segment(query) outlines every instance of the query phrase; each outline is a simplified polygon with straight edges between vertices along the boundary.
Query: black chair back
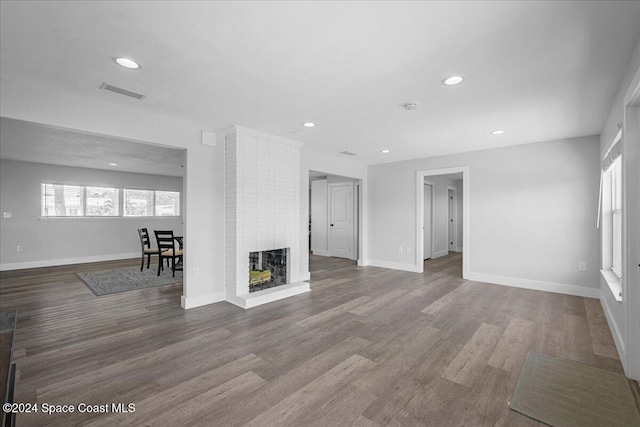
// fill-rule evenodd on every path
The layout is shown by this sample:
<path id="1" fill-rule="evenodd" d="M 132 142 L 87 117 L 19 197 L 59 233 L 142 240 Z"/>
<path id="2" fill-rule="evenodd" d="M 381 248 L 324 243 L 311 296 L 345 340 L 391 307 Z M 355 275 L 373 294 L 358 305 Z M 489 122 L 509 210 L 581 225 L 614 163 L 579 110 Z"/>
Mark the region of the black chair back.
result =
<path id="1" fill-rule="evenodd" d="M 139 235 L 142 248 L 142 249 L 144 253 L 144 249 L 149 248 L 151 248 L 148 231 L 147 228 L 142 228 L 137 230 Z"/>
<path id="2" fill-rule="evenodd" d="M 170 250 L 174 251 L 171 253 L 175 253 L 175 245 L 174 235 L 172 230 L 154 230 L 156 238 L 158 248 L 161 253 L 165 251 Z"/>

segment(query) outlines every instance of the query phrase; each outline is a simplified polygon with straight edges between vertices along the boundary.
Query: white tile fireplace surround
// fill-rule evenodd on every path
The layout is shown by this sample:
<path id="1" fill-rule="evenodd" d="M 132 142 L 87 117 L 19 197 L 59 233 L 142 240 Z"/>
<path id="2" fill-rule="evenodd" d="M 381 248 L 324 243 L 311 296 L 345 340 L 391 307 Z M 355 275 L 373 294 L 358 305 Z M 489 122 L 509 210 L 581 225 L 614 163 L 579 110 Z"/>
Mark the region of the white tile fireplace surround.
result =
<path id="1" fill-rule="evenodd" d="M 300 281 L 300 232 L 301 228 L 300 207 L 300 148 L 303 143 L 236 126 L 225 130 L 225 177 L 226 223 L 225 286 L 226 300 L 245 309 L 309 291 L 309 283 Z M 249 292 L 249 253 L 273 250 L 281 248 L 289 248 L 288 266 L 290 283 L 255 292 Z"/>

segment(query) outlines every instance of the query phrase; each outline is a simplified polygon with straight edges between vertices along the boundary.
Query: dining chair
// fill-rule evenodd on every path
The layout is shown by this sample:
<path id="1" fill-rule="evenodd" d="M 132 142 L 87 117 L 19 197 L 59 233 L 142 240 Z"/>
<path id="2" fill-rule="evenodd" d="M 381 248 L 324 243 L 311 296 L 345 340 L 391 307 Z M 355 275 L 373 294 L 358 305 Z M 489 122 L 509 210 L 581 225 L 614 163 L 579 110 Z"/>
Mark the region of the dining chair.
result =
<path id="1" fill-rule="evenodd" d="M 159 250 L 151 247 L 147 228 L 137 229 L 139 235 L 141 246 L 141 250 L 142 260 L 141 267 L 140 271 L 143 271 L 144 267 L 145 257 L 147 258 L 147 268 L 149 268 L 151 256 L 159 253 Z"/>
<path id="2" fill-rule="evenodd" d="M 172 276 L 175 277 L 175 270 L 179 271 L 183 268 L 176 268 L 176 259 L 183 257 L 183 250 L 175 248 L 175 238 L 172 230 L 154 230 L 158 248 L 160 252 L 159 254 L 160 260 L 158 268 L 158 277 L 163 267 L 163 259 L 171 259 Z"/>

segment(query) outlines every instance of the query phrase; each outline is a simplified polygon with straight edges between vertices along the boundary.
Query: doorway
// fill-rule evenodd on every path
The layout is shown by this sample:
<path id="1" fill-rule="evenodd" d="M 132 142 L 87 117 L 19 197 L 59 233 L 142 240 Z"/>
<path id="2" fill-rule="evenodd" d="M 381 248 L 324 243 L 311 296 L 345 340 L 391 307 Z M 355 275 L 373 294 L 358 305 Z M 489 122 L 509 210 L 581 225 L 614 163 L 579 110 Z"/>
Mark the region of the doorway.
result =
<path id="1" fill-rule="evenodd" d="M 462 277 L 466 279 L 469 275 L 470 248 L 469 215 L 470 186 L 468 166 L 456 167 L 421 171 L 416 171 L 416 243 L 415 272 L 424 273 L 424 263 L 427 258 L 435 259 L 446 256 L 450 252 L 462 252 Z M 429 195 L 431 200 L 431 215 L 429 215 Z M 430 190 L 426 184 L 431 184 Z"/>
<path id="2" fill-rule="evenodd" d="M 422 229 L 423 231 L 423 242 L 424 250 L 423 259 L 426 260 L 432 258 L 433 248 L 433 186 L 434 186 L 433 182 L 424 180 L 424 205 L 423 212 L 424 220 Z"/>
<path id="3" fill-rule="evenodd" d="M 448 240 L 449 244 L 448 251 L 451 252 L 456 252 L 456 245 L 457 239 L 456 232 L 457 228 L 456 201 L 456 188 L 454 187 L 448 186 L 447 190 L 448 210 Z"/>
<path id="4" fill-rule="evenodd" d="M 359 255 L 359 228 L 361 211 L 360 206 L 360 194 L 361 182 L 356 179 L 313 171 L 309 172 L 309 202 L 309 251 L 311 255 L 357 260 Z"/>

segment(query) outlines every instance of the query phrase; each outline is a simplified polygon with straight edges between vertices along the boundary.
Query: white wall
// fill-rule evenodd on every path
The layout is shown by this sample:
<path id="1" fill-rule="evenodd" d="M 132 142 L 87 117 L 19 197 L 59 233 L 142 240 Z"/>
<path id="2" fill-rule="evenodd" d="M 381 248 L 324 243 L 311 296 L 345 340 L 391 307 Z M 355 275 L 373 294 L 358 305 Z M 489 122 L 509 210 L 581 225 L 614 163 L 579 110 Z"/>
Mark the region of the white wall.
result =
<path id="1" fill-rule="evenodd" d="M 185 194 L 186 206 L 183 215 L 185 224 L 185 242 L 188 248 L 185 254 L 185 279 L 183 306 L 190 307 L 224 300 L 224 144 L 218 143 L 216 147 L 201 145 L 201 130 L 210 130 L 206 120 L 176 118 L 175 113 L 151 113 L 142 108 L 148 100 L 138 101 L 100 91 L 83 93 L 62 91 L 56 88 L 34 82 L 15 79 L 8 81 L 0 76 L 0 116 L 139 141 L 150 142 L 172 147 L 186 148 Z M 198 278 L 193 275 L 194 267 L 200 270 Z"/>
<path id="2" fill-rule="evenodd" d="M 638 242 L 640 238 L 640 230 L 638 218 L 640 214 L 640 180 L 639 133 L 625 122 L 625 106 L 631 94 L 640 81 L 640 38 L 636 44 L 600 135 L 599 148 L 599 160 L 603 157 L 618 131 L 618 123 L 623 125 L 623 143 L 624 199 L 623 214 L 625 218 L 624 228 L 627 245 L 623 250 L 625 269 L 623 273 L 623 302 L 617 302 L 604 279 L 600 276 L 601 301 L 627 376 L 640 380 L 640 317 L 637 313 L 640 305 L 640 291 L 637 265 L 640 261 Z M 600 172 L 600 162 L 595 167 L 598 173 Z M 637 110 L 630 112 L 638 114 Z"/>
<path id="3" fill-rule="evenodd" d="M 128 173 L 3 160 L 0 163 L 0 210 L 13 212 L 13 218 L 0 220 L 0 233 L 2 237 L 0 248 L 0 270 L 36 267 L 103 260 L 129 258 L 139 256 L 141 247 L 136 229 L 144 227 L 148 228 L 151 234 L 153 229 L 172 229 L 178 236 L 183 234 L 182 217 L 172 218 L 67 218 L 63 219 L 41 218 L 41 183 L 60 183 L 121 188 L 140 188 L 177 191 L 183 192 L 182 177 L 163 176 Z M 15 251 L 18 244 L 24 248 L 22 252 Z"/>
<path id="4" fill-rule="evenodd" d="M 314 254 L 328 256 L 328 182 L 325 178 L 324 180 L 315 180 L 310 182 L 311 190 L 311 250 Z"/>
<path id="5" fill-rule="evenodd" d="M 361 181 L 362 188 L 361 192 L 362 196 L 360 203 L 362 211 L 362 220 L 359 225 L 360 245 L 361 250 L 360 259 L 366 259 L 367 247 L 367 196 L 367 189 L 368 185 L 366 164 L 358 160 L 357 156 L 353 157 L 338 153 L 330 153 L 318 150 L 308 145 L 304 145 L 301 150 L 301 177 L 308 177 L 310 170 L 338 176 L 354 178 Z M 308 247 L 309 196 L 309 180 L 301 179 L 301 216 L 302 220 L 301 247 Z M 308 251 L 301 251 L 300 271 L 309 272 L 309 256 Z"/>
<path id="6" fill-rule="evenodd" d="M 368 199 L 369 259 L 412 268 L 416 265 L 414 253 L 398 253 L 397 247 L 415 245 L 416 203 L 416 172 L 422 170 L 464 166 L 469 166 L 469 205 L 463 206 L 470 214 L 470 247 L 465 249 L 470 261 L 470 271 L 475 279 L 584 295 L 595 295 L 598 284 L 598 237 L 595 226 L 599 176 L 597 169 L 598 137 L 584 137 L 572 139 L 545 142 L 371 166 L 368 171 L 369 187 Z M 588 262 L 588 272 L 579 272 L 577 268 L 580 261 Z"/>

